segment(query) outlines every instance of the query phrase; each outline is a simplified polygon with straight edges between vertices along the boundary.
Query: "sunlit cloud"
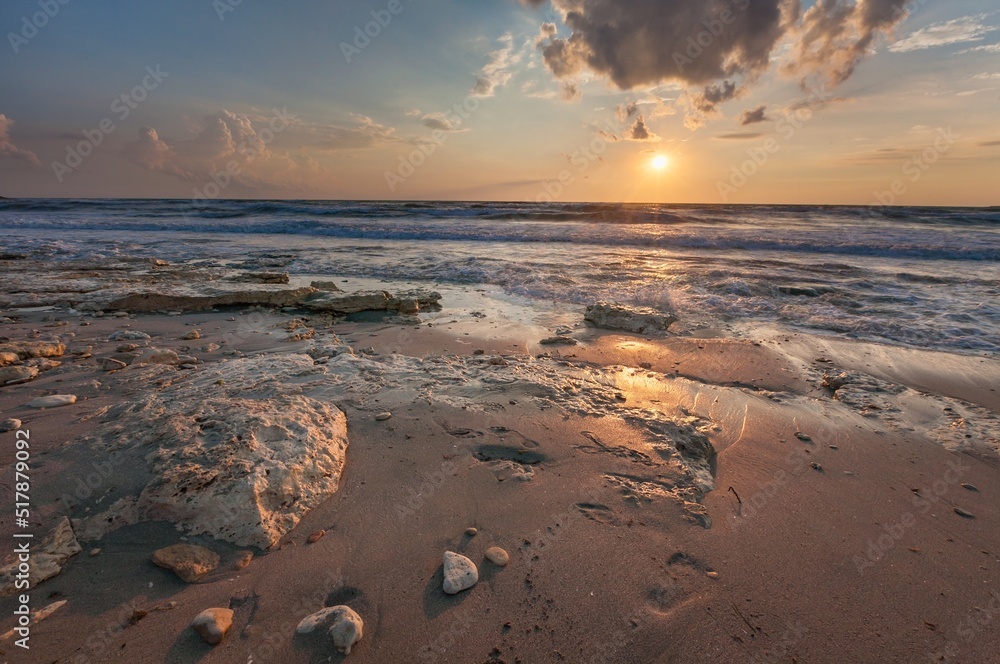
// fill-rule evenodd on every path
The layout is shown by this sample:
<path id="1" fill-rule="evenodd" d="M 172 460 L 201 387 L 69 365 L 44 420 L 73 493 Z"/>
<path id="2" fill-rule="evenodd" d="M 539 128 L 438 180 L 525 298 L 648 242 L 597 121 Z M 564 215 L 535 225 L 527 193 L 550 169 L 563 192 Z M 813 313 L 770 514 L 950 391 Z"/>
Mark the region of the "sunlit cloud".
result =
<path id="1" fill-rule="evenodd" d="M 984 36 L 998 29 L 994 26 L 988 26 L 982 22 L 988 17 L 984 15 L 968 16 L 933 24 L 912 33 L 905 38 L 897 41 L 889 46 L 889 50 L 896 53 L 902 53 L 961 43 L 973 42 L 982 40 Z"/>

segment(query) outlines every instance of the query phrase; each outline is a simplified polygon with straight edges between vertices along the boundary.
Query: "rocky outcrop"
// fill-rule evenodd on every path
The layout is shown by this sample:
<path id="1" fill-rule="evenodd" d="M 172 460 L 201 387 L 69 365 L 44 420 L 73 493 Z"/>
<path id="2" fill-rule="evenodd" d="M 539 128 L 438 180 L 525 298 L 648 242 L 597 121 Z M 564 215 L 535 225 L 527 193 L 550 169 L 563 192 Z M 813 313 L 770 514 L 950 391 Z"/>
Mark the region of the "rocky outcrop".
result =
<path id="1" fill-rule="evenodd" d="M 338 489 L 348 444 L 346 416 L 338 408 L 301 394 L 298 377 L 315 372 L 312 358 L 302 355 L 276 355 L 232 360 L 212 365 L 182 384 L 136 398 L 111 409 L 94 433 L 95 449 L 114 465 L 117 455 L 139 454 L 147 460 L 153 478 L 137 497 L 119 500 L 105 513 L 81 520 L 80 530 L 90 536 L 101 536 L 110 522 L 115 527 L 144 520 L 165 520 L 192 534 L 204 534 L 242 546 L 271 547 L 309 511 Z"/>
<path id="2" fill-rule="evenodd" d="M 366 311 L 390 311 L 408 314 L 416 313 L 423 307 L 439 306 L 441 295 L 436 292 L 418 289 L 392 294 L 386 291 L 358 291 L 349 293 L 339 292 L 323 292 L 305 301 L 304 306 L 312 310 L 344 315 Z"/>
<path id="3" fill-rule="evenodd" d="M 316 292 L 312 287 L 293 287 L 277 284 L 245 284 L 217 281 L 204 284 L 186 285 L 172 285 L 168 288 L 147 286 L 135 288 L 112 288 L 89 293 L 74 302 L 75 308 L 85 311 L 123 310 L 133 312 L 175 311 L 202 311 L 217 307 L 254 305 L 280 307 L 300 305 L 304 299 Z"/>
<path id="4" fill-rule="evenodd" d="M 668 312 L 663 312 L 644 307 L 631 307 L 615 303 L 600 302 L 587 306 L 584 319 L 599 328 L 619 330 L 640 334 L 655 335 L 663 335 L 667 333 L 670 325 L 677 321 L 676 316 Z"/>
<path id="5" fill-rule="evenodd" d="M 150 559 L 155 565 L 170 570 L 187 583 L 193 583 L 199 580 L 217 568 L 220 562 L 220 556 L 209 549 L 200 546 L 184 544 L 177 544 L 154 551 Z"/>
<path id="6" fill-rule="evenodd" d="M 65 352 L 66 348 L 63 343 L 38 341 L 22 341 L 15 342 L 0 343 L 0 366 L 14 363 L 32 358 L 42 358 L 61 357 Z"/>
<path id="7" fill-rule="evenodd" d="M 37 548 L 32 546 L 30 559 L 27 563 L 29 571 L 28 579 L 32 588 L 43 581 L 60 574 L 70 558 L 80 552 L 82 548 L 76 538 L 68 517 L 61 517 L 50 532 L 45 537 Z M 7 596 L 18 592 L 15 584 L 20 562 L 16 560 L 0 570 L 0 596 Z"/>
<path id="8" fill-rule="evenodd" d="M 10 366 L 0 368 L 0 385 L 11 383 L 19 383 L 31 380 L 38 376 L 40 370 L 36 367 L 26 366 Z"/>

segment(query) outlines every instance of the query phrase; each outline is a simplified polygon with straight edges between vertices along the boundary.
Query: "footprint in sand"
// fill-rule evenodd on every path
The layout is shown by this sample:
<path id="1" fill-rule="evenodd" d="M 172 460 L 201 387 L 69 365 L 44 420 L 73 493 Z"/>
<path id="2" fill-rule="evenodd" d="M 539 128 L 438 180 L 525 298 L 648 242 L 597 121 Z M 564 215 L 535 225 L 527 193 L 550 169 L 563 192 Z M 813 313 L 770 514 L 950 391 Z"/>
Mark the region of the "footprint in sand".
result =
<path id="1" fill-rule="evenodd" d="M 619 525 L 619 520 L 608 506 L 602 504 L 588 503 L 577 503 L 576 506 L 585 517 L 599 523 L 607 525 Z"/>

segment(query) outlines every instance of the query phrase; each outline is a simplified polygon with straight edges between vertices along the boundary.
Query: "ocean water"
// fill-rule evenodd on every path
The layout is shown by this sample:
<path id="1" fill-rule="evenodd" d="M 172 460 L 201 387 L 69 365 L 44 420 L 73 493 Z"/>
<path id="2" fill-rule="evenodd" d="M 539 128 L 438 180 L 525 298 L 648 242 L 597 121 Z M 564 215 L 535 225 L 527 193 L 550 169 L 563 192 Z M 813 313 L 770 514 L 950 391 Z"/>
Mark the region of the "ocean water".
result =
<path id="1" fill-rule="evenodd" d="M 906 208 L 489 203 L 260 201 L 88 200 L 32 200 L 0 200 L 0 225 L 7 251 L 25 252 L 47 260 L 152 256 L 171 261 L 260 259 L 295 274 L 322 274 L 458 285 L 489 285 L 524 303 L 548 307 L 578 307 L 602 298 L 645 306 L 673 308 L 689 326 L 775 324 L 820 333 L 957 352 L 1000 353 L 1000 209 Z"/>

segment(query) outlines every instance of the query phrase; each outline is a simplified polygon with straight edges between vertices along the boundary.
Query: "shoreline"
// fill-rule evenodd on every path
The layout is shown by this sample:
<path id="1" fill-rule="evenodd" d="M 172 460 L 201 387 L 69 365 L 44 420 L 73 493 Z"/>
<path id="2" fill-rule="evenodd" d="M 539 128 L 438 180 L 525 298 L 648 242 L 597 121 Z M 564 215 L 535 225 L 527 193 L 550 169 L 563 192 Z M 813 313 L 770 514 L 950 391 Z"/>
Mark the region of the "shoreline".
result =
<path id="1" fill-rule="evenodd" d="M 60 337 L 67 347 L 32 381 L 0 388 L 0 410 L 32 432 L 33 527 L 40 536 L 68 515 L 82 549 L 32 592 L 32 609 L 67 601 L 32 630 L 32 658 L 103 662 L 114 652 L 138 662 L 342 661 L 327 640 L 295 637 L 295 624 L 327 603 L 348 604 L 366 621 L 349 661 L 818 661 L 918 661 L 953 649 L 955 661 L 986 661 L 1000 644 L 990 622 L 963 636 L 1000 586 L 1000 518 L 990 506 L 1000 489 L 998 455 L 1000 362 L 993 358 L 915 351 L 778 330 L 755 338 L 645 336 L 590 328 L 572 311 L 533 325 L 484 292 L 469 292 L 409 319 L 387 313 L 334 316 L 316 311 L 237 307 L 204 312 L 73 315 L 63 310 L 20 312 L 0 329 L 12 342 Z M 206 437 L 181 425 L 218 400 L 235 408 L 217 414 L 225 433 L 252 404 L 268 422 L 284 416 L 282 397 L 335 406 L 345 411 L 349 443 L 336 490 L 318 498 L 270 547 L 248 546 L 198 531 L 187 512 L 174 514 L 189 526 L 181 532 L 169 521 L 139 521 L 87 540 L 96 516 L 133 494 L 151 495 L 172 465 L 171 456 L 149 457 L 175 435 L 191 442 Z M 207 546 L 222 557 L 218 569 L 190 585 L 148 561 L 152 551 L 181 541 Z M 441 593 L 441 554 L 446 549 L 466 554 L 480 566 L 480 583 L 456 597 Z M 187 626 L 196 614 L 212 605 L 235 610 L 234 625 L 220 646 L 209 647 Z M 103 358 L 137 360 L 149 347 L 176 352 L 179 361 L 102 369 Z M 96 471 L 99 486 L 69 508 L 56 499 Z M 26 401 L 53 393 L 77 395 L 72 405 L 40 410 L 24 408 Z M 511 554 L 508 567 L 493 567 L 482 555 L 493 544 Z M 4 597 L 0 632 L 10 629 L 14 597 Z M 577 345 L 539 345 L 561 328 Z M 115 332 L 150 334 L 150 339 L 108 341 Z M 11 539 L 12 514 L 2 515 L 0 536 Z M 248 567 L 234 567 L 247 548 L 255 553 Z M 17 657 L 11 641 L 0 644 L 6 657 Z M 94 470 L 116 458 L 115 473 Z M 4 444 L 4 463 L 13 462 L 13 446 Z"/>

